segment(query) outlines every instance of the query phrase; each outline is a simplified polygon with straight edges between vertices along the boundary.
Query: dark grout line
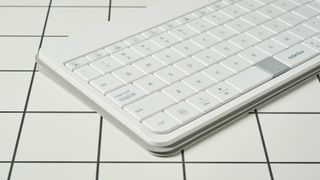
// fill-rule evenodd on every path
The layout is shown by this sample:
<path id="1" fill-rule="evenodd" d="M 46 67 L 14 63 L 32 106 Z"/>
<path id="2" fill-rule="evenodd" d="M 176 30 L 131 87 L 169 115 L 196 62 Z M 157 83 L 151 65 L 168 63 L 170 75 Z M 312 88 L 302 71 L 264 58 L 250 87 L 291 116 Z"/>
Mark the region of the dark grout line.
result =
<path id="1" fill-rule="evenodd" d="M 112 4 L 112 0 L 109 0 L 108 13 L 108 20 L 110 23 L 111 19 L 111 12 L 113 7 Z"/>
<path id="2" fill-rule="evenodd" d="M 38 50 L 40 50 L 40 49 L 42 46 L 43 41 L 45 34 L 48 20 L 49 16 L 52 3 L 52 0 L 50 0 L 47 12 L 45 21 L 43 29 L 41 36 L 40 42 Z"/>
<path id="3" fill-rule="evenodd" d="M 100 172 L 99 174 L 100 167 L 100 163 L 101 149 L 102 136 L 103 122 L 103 118 L 104 117 L 100 116 L 99 132 L 98 147 L 97 159 L 96 172 L 96 180 L 99 180 L 99 176 Z"/>
<path id="4" fill-rule="evenodd" d="M 182 162 L 182 166 L 183 180 L 187 180 L 186 174 L 185 159 L 184 150 L 182 150 L 181 153 Z"/>
<path id="5" fill-rule="evenodd" d="M 69 5 L 60 5 L 62 6 L 57 5 L 55 6 L 51 6 L 51 8 L 109 8 L 110 6 L 85 6 Z M 0 8 L 46 8 L 49 6 L 35 5 L 31 6 L 25 5 L 0 5 Z M 140 5 L 142 6 L 111 6 L 113 8 L 123 9 L 128 8 L 126 9 L 143 8 L 147 8 L 147 6 L 146 6 Z"/>
<path id="6" fill-rule="evenodd" d="M 255 111 L 254 109 L 256 118 L 259 131 L 263 147 L 267 163 L 270 176 L 271 180 L 274 180 L 273 174 L 269 158 L 266 146 L 265 140 L 263 134 L 263 133 L 260 122 L 258 114 L 256 108 Z"/>
<path id="7" fill-rule="evenodd" d="M 8 34 L 10 35 L 0 35 L 0 37 L 8 38 L 6 37 L 15 38 L 19 37 L 23 38 L 30 37 L 30 38 L 37 37 L 42 37 L 42 35 L 12 35 Z M 68 35 L 44 35 L 44 37 L 47 37 L 52 38 L 50 37 L 57 38 L 66 38 L 70 36 Z"/>
<path id="8" fill-rule="evenodd" d="M 320 74 L 317 74 L 317 78 L 320 84 Z"/>

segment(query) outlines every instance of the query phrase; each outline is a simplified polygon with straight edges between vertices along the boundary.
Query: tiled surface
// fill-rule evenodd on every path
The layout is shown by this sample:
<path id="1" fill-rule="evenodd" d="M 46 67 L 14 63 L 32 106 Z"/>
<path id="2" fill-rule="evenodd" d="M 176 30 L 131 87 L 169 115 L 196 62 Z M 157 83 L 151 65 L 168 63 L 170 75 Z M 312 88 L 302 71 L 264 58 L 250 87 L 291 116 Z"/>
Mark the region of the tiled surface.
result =
<path id="1" fill-rule="evenodd" d="M 110 180 L 133 179 L 155 179 L 186 180 L 228 179 L 267 180 L 273 178 L 277 180 L 287 180 L 303 179 L 314 180 L 319 179 L 320 145 L 318 141 L 319 133 L 320 106 L 319 102 L 320 90 L 320 84 L 317 77 L 275 100 L 258 110 L 259 121 L 254 114 L 249 115 L 221 131 L 179 154 L 169 158 L 161 158 L 153 156 L 144 150 L 106 120 L 101 125 L 99 116 L 67 92 L 39 72 L 35 72 L 27 108 L 27 112 L 23 112 L 25 106 L 34 65 L 34 57 L 39 47 L 46 17 L 48 0 L 0 0 L 0 49 L 0 179 L 22 180 L 26 179 L 39 180 L 45 179 L 64 180 L 77 179 L 81 180 L 96 179 Z M 109 2 L 104 0 L 53 0 L 42 45 L 45 46 L 57 40 L 62 42 L 78 30 L 91 24 L 97 22 L 108 25 L 114 21 L 125 22 L 126 17 L 144 9 L 146 4 L 146 0 L 113 0 L 112 19 L 108 22 L 108 8 Z M 9 176 L 9 169 L 16 144 L 18 145 L 14 162 Z M 21 137 L 17 138 L 21 121 Z M 265 141 L 265 149 L 261 139 L 261 134 Z M 270 160 L 270 171 L 268 167 L 267 156 Z M 96 163 L 99 157 L 102 163 Z M 103 133 L 99 139 L 100 129 Z M 258 121 L 261 125 L 261 132 L 258 125 Z"/>

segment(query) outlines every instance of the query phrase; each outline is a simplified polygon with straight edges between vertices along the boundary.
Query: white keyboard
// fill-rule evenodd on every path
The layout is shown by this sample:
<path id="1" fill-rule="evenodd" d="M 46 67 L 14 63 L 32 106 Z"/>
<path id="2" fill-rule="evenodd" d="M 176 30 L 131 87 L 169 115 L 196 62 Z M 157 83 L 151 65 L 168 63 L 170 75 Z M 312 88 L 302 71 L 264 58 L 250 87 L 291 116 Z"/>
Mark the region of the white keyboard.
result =
<path id="1" fill-rule="evenodd" d="M 106 113 L 96 110 L 105 116 L 116 121 L 120 113 L 128 121 L 134 121 L 134 125 L 121 124 L 131 130 L 133 135 L 144 144 L 147 149 L 159 154 L 174 153 L 201 136 L 209 129 L 230 121 L 225 115 L 232 117 L 236 115 L 242 114 L 255 107 L 258 102 L 262 102 L 276 93 L 275 87 L 289 79 L 306 77 L 319 70 L 320 60 L 318 56 L 320 51 L 320 0 L 224 0 L 211 3 L 206 6 L 126 38 L 119 41 L 63 63 L 66 69 L 74 74 L 76 81 L 85 82 L 90 90 L 95 91 L 100 94 L 104 102 L 112 107 L 116 106 L 119 108 L 105 109 Z M 145 136 L 140 135 L 133 129 L 139 129 L 144 132 Z"/>

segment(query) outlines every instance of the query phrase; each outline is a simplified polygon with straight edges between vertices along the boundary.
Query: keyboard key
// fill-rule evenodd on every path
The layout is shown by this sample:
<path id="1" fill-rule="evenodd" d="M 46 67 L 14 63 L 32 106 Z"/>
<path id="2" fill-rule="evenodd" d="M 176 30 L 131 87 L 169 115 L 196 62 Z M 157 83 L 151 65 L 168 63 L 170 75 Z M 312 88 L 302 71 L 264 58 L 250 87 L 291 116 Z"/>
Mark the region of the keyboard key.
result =
<path id="1" fill-rule="evenodd" d="M 184 41 L 173 46 L 171 47 L 185 57 L 189 56 L 201 50 L 201 48 L 190 41 L 186 40 L 188 41 Z"/>
<path id="2" fill-rule="evenodd" d="M 258 48 L 262 51 L 266 53 L 271 56 L 272 56 L 281 51 L 287 48 L 283 45 L 271 39 L 270 39 L 268 40 L 267 40 L 261 43 L 256 46 Z"/>
<path id="3" fill-rule="evenodd" d="M 191 38 L 190 41 L 194 43 L 200 47 L 204 49 L 210 47 L 215 44 L 219 42 L 219 40 L 213 37 L 206 33 L 201 33 L 203 34 L 200 34 L 196 36 Z"/>
<path id="4" fill-rule="evenodd" d="M 225 103 L 237 97 L 240 93 L 239 91 L 223 82 L 220 83 L 215 85 L 207 89 L 206 92 L 212 95 L 216 98 L 221 102 Z"/>
<path id="5" fill-rule="evenodd" d="M 87 82 L 88 82 L 93 79 L 100 76 L 101 74 L 92 67 L 88 65 L 84 65 L 86 66 L 83 66 L 75 70 L 75 73 L 79 75 L 81 78 Z"/>
<path id="6" fill-rule="evenodd" d="M 307 6 L 314 9 L 315 10 L 319 12 L 320 12 L 320 2 L 318 1 L 312 1 L 306 4 L 306 6 Z"/>
<path id="7" fill-rule="evenodd" d="M 198 17 L 202 17 L 203 16 L 212 13 L 210 12 L 212 11 L 207 8 L 204 8 L 197 10 L 191 13 L 195 16 Z"/>
<path id="8" fill-rule="evenodd" d="M 143 57 L 130 48 L 126 48 L 124 49 L 123 49 L 111 55 L 112 57 L 116 59 L 123 64 L 126 65 L 130 63 L 134 62 Z"/>
<path id="9" fill-rule="evenodd" d="M 264 27 L 277 34 L 278 33 L 279 33 L 289 28 L 290 26 L 284 23 L 277 19 L 274 19 L 262 25 Z"/>
<path id="10" fill-rule="evenodd" d="M 94 68 L 102 74 L 108 73 L 115 70 L 116 69 L 120 68 L 123 65 L 117 61 L 109 56 L 107 56 L 91 63 L 90 66 L 94 67 Z"/>
<path id="11" fill-rule="evenodd" d="M 149 74 L 154 72 L 160 69 L 166 65 L 163 64 L 159 61 L 152 57 L 146 57 L 148 58 L 144 58 L 140 60 L 133 64 L 133 66 L 134 66 L 146 74 Z"/>
<path id="12" fill-rule="evenodd" d="M 167 109 L 164 111 L 176 120 L 181 124 L 184 124 L 189 122 L 194 119 L 200 115 L 200 111 L 199 111 L 193 107 L 189 104 L 185 102 L 182 102 L 178 104 L 173 106 L 168 109 Z"/>
<path id="13" fill-rule="evenodd" d="M 163 112 L 161 112 L 143 121 L 143 124 L 149 128 L 152 132 L 159 134 L 165 134 L 169 133 L 180 126 L 179 123 L 167 114 Z"/>
<path id="14" fill-rule="evenodd" d="M 313 18 L 303 24 L 311 28 L 316 31 L 320 32 L 320 17 L 317 17 Z"/>
<path id="15" fill-rule="evenodd" d="M 164 93 L 173 99 L 177 102 L 178 102 L 186 98 L 187 98 L 196 93 L 195 91 L 186 85 L 180 82 L 178 82 L 162 90 Z"/>
<path id="16" fill-rule="evenodd" d="M 245 20 L 246 21 L 252 25 L 256 26 L 268 20 L 269 19 L 264 16 L 256 12 L 251 12 L 241 17 L 241 19 Z"/>
<path id="17" fill-rule="evenodd" d="M 243 15 L 247 12 L 245 10 L 240 7 L 239 7 L 235 5 L 230 5 L 232 6 L 229 6 L 221 10 L 221 12 L 222 12 L 227 15 L 233 18 L 235 18 Z"/>
<path id="18" fill-rule="evenodd" d="M 154 37 L 154 36 L 158 35 L 164 31 L 160 28 L 158 27 L 154 27 L 156 28 L 153 28 L 142 33 L 142 35 L 146 36 L 148 38 Z"/>
<path id="19" fill-rule="evenodd" d="M 318 11 L 314 10 L 314 9 L 304 5 L 302 6 L 301 6 L 293 10 L 293 14 L 294 13 L 301 16 L 302 17 L 306 19 L 309 19 L 317 15 L 318 13 Z"/>
<path id="20" fill-rule="evenodd" d="M 279 19 L 280 20 L 285 23 L 291 26 L 294 26 L 301 23 L 301 22 L 306 21 L 303 18 L 291 12 L 287 12 L 289 13 L 286 13 L 280 16 Z"/>
<path id="21" fill-rule="evenodd" d="M 212 28 L 213 27 L 216 25 L 209 23 L 209 22 L 204 20 L 200 18 L 200 19 L 195 20 L 187 24 L 187 26 L 191 28 L 197 32 L 200 33 Z"/>
<path id="22" fill-rule="evenodd" d="M 177 52 L 170 48 L 166 48 L 168 49 L 165 49 L 153 55 L 153 57 L 154 57 L 158 60 L 164 64 L 169 65 L 178 61 L 179 60 L 180 60 L 184 57 Z"/>
<path id="23" fill-rule="evenodd" d="M 269 57 L 264 60 L 258 63 L 257 64 L 256 66 L 265 71 L 273 75 L 273 77 L 276 77 L 280 75 L 289 70 L 290 70 L 290 68 L 284 64 L 276 60 L 272 57 Z"/>
<path id="24" fill-rule="evenodd" d="M 180 80 L 186 76 L 186 74 L 178 69 L 172 66 L 169 66 L 155 73 L 156 76 L 168 84 L 172 84 L 172 83 L 177 81 Z"/>
<path id="25" fill-rule="evenodd" d="M 303 46 L 304 45 L 318 52 L 320 52 L 320 41 L 313 38 L 311 38 L 303 42 Z"/>
<path id="26" fill-rule="evenodd" d="M 243 0 L 239 2 L 236 4 L 247 11 L 252 11 L 261 7 L 263 5 L 258 2 L 254 0 Z"/>
<path id="27" fill-rule="evenodd" d="M 312 0 L 291 0 L 292 2 L 298 5 L 302 5 Z"/>
<path id="28" fill-rule="evenodd" d="M 178 22 L 174 21 L 169 21 L 171 22 L 168 22 L 159 26 L 159 27 L 165 31 L 171 30 L 172 29 L 180 25 Z"/>
<path id="29" fill-rule="evenodd" d="M 150 39 L 152 41 L 158 45 L 162 48 L 165 48 L 170 46 L 180 41 L 175 37 L 174 36 L 169 34 L 170 33 L 164 32 L 166 33 L 163 33 Z"/>
<path id="30" fill-rule="evenodd" d="M 98 50 L 92 53 L 91 53 L 85 57 L 91 61 L 94 61 L 108 55 L 109 54 L 106 50 L 102 49 L 100 50 Z"/>
<path id="31" fill-rule="evenodd" d="M 256 67 L 250 67 L 250 68 L 226 80 L 226 82 L 232 86 L 237 89 L 242 93 L 244 93 L 258 86 L 271 79 L 272 79 L 272 76 L 264 71 Z"/>
<path id="32" fill-rule="evenodd" d="M 287 0 L 279 0 L 272 3 L 273 6 L 278 8 L 284 11 L 289 11 L 297 7 L 297 5 L 296 4 L 291 2 Z"/>
<path id="33" fill-rule="evenodd" d="M 124 84 L 115 77 L 109 74 L 107 74 L 103 76 L 98 78 L 91 81 L 90 80 L 90 84 L 103 94 L 105 94 L 113 90 L 122 86 Z"/>
<path id="34" fill-rule="evenodd" d="M 301 40 L 295 36 L 287 32 L 284 32 L 272 38 L 276 41 L 287 47 L 290 47 L 300 42 Z"/>
<path id="35" fill-rule="evenodd" d="M 138 34 L 125 40 L 123 41 L 126 43 L 131 46 L 132 45 L 143 41 L 147 38 L 146 37 L 140 34 Z"/>
<path id="36" fill-rule="evenodd" d="M 269 56 L 265 53 L 254 47 L 250 47 L 252 48 L 246 49 L 246 50 L 239 53 L 238 55 L 246 60 L 252 64 L 255 64 L 263 60 Z"/>
<path id="37" fill-rule="evenodd" d="M 145 57 L 154 53 L 160 50 L 160 47 L 150 41 L 146 40 L 147 41 L 144 41 L 133 46 L 131 47 L 138 52 L 143 56 Z"/>
<path id="38" fill-rule="evenodd" d="M 235 32 L 240 33 L 246 31 L 252 27 L 252 25 L 241 19 L 237 19 L 230 21 L 224 25 L 226 26 Z"/>
<path id="39" fill-rule="evenodd" d="M 176 37 L 181 40 L 184 40 L 189 38 L 197 34 L 197 32 L 186 26 L 178 26 L 180 27 L 176 27 L 176 28 L 169 31 L 168 32 Z"/>
<path id="40" fill-rule="evenodd" d="M 268 18 L 272 19 L 273 18 L 282 14 L 284 11 L 281 10 L 270 5 L 266 5 L 268 6 L 265 6 L 261 8 L 258 10 L 256 11 L 267 17 Z"/>
<path id="41" fill-rule="evenodd" d="M 234 45 L 231 43 L 227 41 L 224 41 L 212 47 L 212 49 L 219 53 L 221 55 L 225 57 L 228 57 L 240 51 L 241 49 L 235 45 Z"/>
<path id="42" fill-rule="evenodd" d="M 90 62 L 87 58 L 83 57 L 79 57 L 81 58 L 78 58 L 74 60 L 70 61 L 66 63 L 65 62 L 65 66 L 69 68 L 69 69 L 73 71 L 74 70 L 84 65 L 85 65 Z"/>
<path id="43" fill-rule="evenodd" d="M 228 5 L 228 4 L 222 1 L 219 1 L 213 4 L 208 6 L 207 8 L 211 10 L 211 11 L 215 11 L 219 10 Z"/>
<path id="44" fill-rule="evenodd" d="M 308 60 L 317 55 L 317 52 L 303 45 L 302 45 L 299 44 L 295 46 L 275 56 L 275 58 L 288 66 L 292 68 Z"/>
<path id="45" fill-rule="evenodd" d="M 208 35 L 209 34 L 214 37 L 220 40 L 225 40 L 235 35 L 236 35 L 236 33 L 228 28 L 224 26 L 220 26 L 216 28 L 214 28 L 208 31 Z"/>
<path id="46" fill-rule="evenodd" d="M 202 71 L 203 73 L 216 82 L 219 82 L 229 77 L 234 74 L 234 73 L 225 67 L 219 64 L 215 64 L 206 69 Z"/>
<path id="47" fill-rule="evenodd" d="M 293 28 L 288 31 L 289 32 L 304 40 L 307 39 L 312 36 L 316 34 L 317 34 L 317 32 L 310 28 L 302 24 L 303 25 L 299 25 Z"/>
<path id="48" fill-rule="evenodd" d="M 108 97 L 120 106 L 122 107 L 132 102 L 136 101 L 136 100 L 145 96 L 145 93 L 132 85 L 128 85 L 121 88 L 115 90 L 108 94 L 107 95 Z"/>
<path id="49" fill-rule="evenodd" d="M 234 72 L 237 73 L 251 66 L 251 64 L 237 55 L 236 55 L 234 56 L 233 56 L 225 60 L 220 63 L 221 64 L 225 67 Z"/>
<path id="50" fill-rule="evenodd" d="M 215 83 L 215 82 L 208 77 L 201 73 L 197 73 L 193 75 L 182 80 L 182 82 L 189 86 L 196 91 L 200 91 L 206 88 L 207 88 Z"/>
<path id="51" fill-rule="evenodd" d="M 219 54 L 218 54 L 213 51 L 209 49 L 206 49 L 192 56 L 207 66 L 209 66 L 223 59 L 223 56 Z"/>
<path id="52" fill-rule="evenodd" d="M 191 57 L 190 57 L 188 58 L 187 58 L 176 63 L 173 65 L 176 67 L 187 74 L 189 74 L 189 75 L 201 70 L 205 68 L 206 66 L 197 60 Z"/>
<path id="53" fill-rule="evenodd" d="M 148 94 L 150 94 L 166 86 L 166 83 L 165 83 L 155 76 L 154 75 L 151 75 L 147 76 L 134 82 L 133 84 L 141 89 Z"/>
<path id="54" fill-rule="evenodd" d="M 221 105 L 221 102 L 217 99 L 205 92 L 202 92 L 198 94 L 193 96 L 188 99 L 187 98 L 187 102 L 194 106 L 197 109 L 201 112 L 204 113 L 211 111 Z"/>
<path id="55" fill-rule="evenodd" d="M 115 76 L 121 80 L 125 83 L 129 83 L 144 76 L 144 74 L 139 70 L 133 66 L 129 65 L 129 66 L 124 67 L 113 72 L 111 73 Z"/>
<path id="56" fill-rule="evenodd" d="M 231 19 L 231 18 L 224 14 L 220 12 L 215 12 L 213 13 L 212 13 L 203 17 L 206 20 L 215 25 L 219 25 L 223 24 Z"/>
<path id="57" fill-rule="evenodd" d="M 186 14 L 188 15 L 185 15 L 181 17 L 180 17 L 177 19 L 175 20 L 180 24 L 185 24 L 194 20 L 195 18 L 196 20 L 196 16 L 195 16 L 191 14 Z"/>
<path id="58" fill-rule="evenodd" d="M 116 43 L 115 43 L 105 48 L 109 53 L 113 53 L 126 47 L 127 47 L 127 44 L 121 41 Z"/>
<path id="59" fill-rule="evenodd" d="M 245 49 L 252 46 L 257 43 L 258 43 L 258 40 L 257 40 L 250 36 L 245 34 L 241 34 L 239 35 L 234 37 L 230 39 L 231 42 L 235 44 L 239 47 L 243 49 Z"/>
<path id="60" fill-rule="evenodd" d="M 140 121 L 141 121 L 150 116 L 174 104 L 174 102 L 172 99 L 160 92 L 157 92 L 153 94 L 139 100 L 123 108 Z"/>
<path id="61" fill-rule="evenodd" d="M 264 27 L 260 26 L 257 27 L 252 29 L 247 32 L 246 33 L 251 36 L 255 38 L 260 41 L 262 41 L 269 38 L 273 35 L 275 34 L 273 32 L 269 30 Z"/>

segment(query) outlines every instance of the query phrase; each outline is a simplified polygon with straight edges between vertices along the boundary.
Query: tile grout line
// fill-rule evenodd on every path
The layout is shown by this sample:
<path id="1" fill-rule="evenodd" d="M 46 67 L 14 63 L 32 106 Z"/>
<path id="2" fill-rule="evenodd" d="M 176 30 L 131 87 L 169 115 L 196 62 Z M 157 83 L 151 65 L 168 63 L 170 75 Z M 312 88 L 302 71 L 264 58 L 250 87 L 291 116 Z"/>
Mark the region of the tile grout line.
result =
<path id="1" fill-rule="evenodd" d="M 270 176 L 271 180 L 274 180 L 274 178 L 270 162 L 267 150 L 265 141 L 263 133 L 261 126 L 259 117 L 257 111 L 257 109 L 254 110 L 257 123 L 261 139 L 265 155 L 267 163 Z"/>
<path id="2" fill-rule="evenodd" d="M 103 124 L 103 117 L 101 116 L 100 115 L 99 131 L 98 146 L 97 160 L 96 165 L 96 180 L 99 180 L 100 163 L 101 151 L 102 134 Z"/>
<path id="3" fill-rule="evenodd" d="M 36 73 L 37 63 L 35 62 L 32 74 L 31 79 L 29 86 L 25 104 L 21 120 L 17 137 L 15 144 L 14 150 L 8 174 L 7 180 L 10 180 L 12 175 L 14 164 L 18 148 L 19 143 L 21 136 L 24 123 L 27 109 L 28 107 L 30 97 L 32 89 L 35 76 Z M 42 34 L 38 50 L 41 48 L 43 40 L 43 35 L 44 37 L 47 22 L 50 10 L 50 5 L 51 7 L 52 0 L 50 0 L 48 8 L 46 17 Z"/>
<path id="4" fill-rule="evenodd" d="M 184 150 L 181 151 L 182 165 L 183 179 L 183 180 L 187 180 L 186 174 L 185 159 Z"/>
<path id="5" fill-rule="evenodd" d="M 109 4 L 108 8 L 109 6 L 108 11 L 108 21 L 110 22 L 111 21 L 111 17 L 112 5 L 112 0 L 109 0 Z"/>
<path id="6" fill-rule="evenodd" d="M 320 74 L 317 74 L 317 77 L 320 84 Z"/>

